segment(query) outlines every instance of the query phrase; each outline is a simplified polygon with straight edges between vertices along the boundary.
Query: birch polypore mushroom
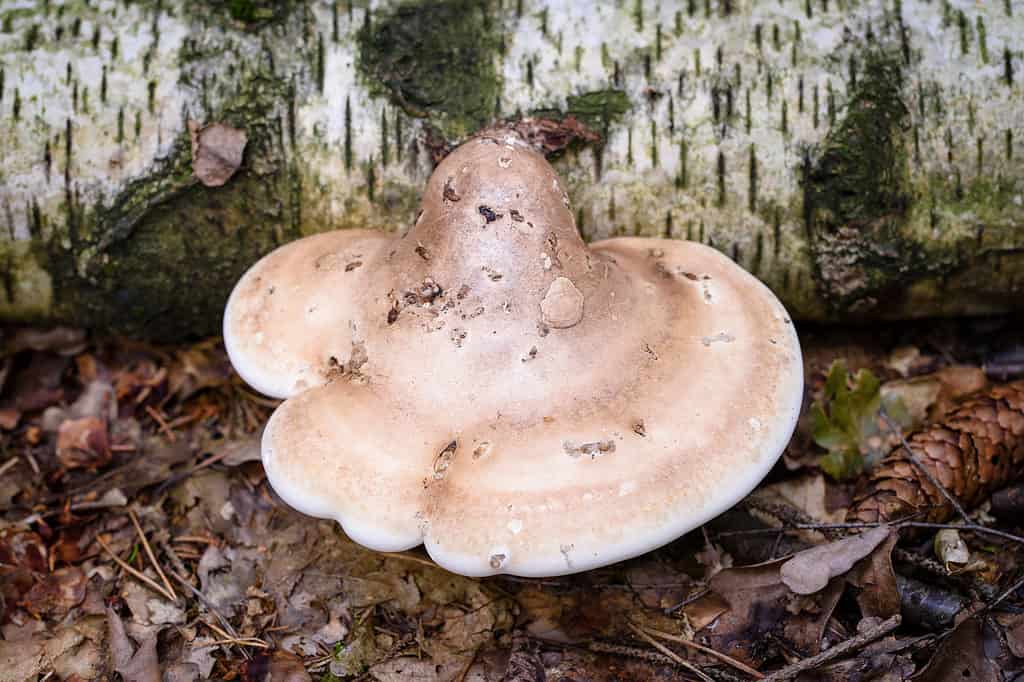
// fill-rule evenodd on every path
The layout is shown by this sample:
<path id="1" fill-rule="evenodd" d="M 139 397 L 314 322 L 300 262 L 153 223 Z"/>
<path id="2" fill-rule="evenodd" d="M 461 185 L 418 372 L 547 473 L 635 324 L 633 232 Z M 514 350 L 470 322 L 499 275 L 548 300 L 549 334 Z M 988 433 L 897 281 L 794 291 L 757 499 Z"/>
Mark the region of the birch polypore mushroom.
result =
<path id="1" fill-rule="evenodd" d="M 227 305 L 223 330 L 230 358 L 243 378 L 265 394 L 288 399 L 274 412 L 263 435 L 262 454 L 269 481 L 285 501 L 306 514 L 337 519 L 351 538 L 371 548 L 395 552 L 423 543 L 439 565 L 461 574 L 560 575 L 612 563 L 661 546 L 728 508 L 753 488 L 774 464 L 792 433 L 801 403 L 802 369 L 797 337 L 786 312 L 768 289 L 722 254 L 701 244 L 640 238 L 613 238 L 587 246 L 576 231 L 566 192 L 546 159 L 513 137 L 472 139 L 442 161 L 427 183 L 420 216 L 404 236 L 353 229 L 320 234 L 283 246 L 256 264 L 239 282 Z"/>

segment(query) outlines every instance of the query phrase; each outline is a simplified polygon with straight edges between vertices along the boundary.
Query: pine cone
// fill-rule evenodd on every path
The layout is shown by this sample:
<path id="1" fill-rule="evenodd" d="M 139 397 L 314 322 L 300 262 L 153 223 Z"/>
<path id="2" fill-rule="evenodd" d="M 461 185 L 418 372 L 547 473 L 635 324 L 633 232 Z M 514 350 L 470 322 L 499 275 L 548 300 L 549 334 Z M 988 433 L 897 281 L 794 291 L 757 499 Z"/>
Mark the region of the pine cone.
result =
<path id="1" fill-rule="evenodd" d="M 961 505 L 969 508 L 982 502 L 997 490 L 1024 476 L 1024 380 L 1019 380 L 971 397 L 946 414 L 943 420 L 913 434 L 907 440 L 917 458 Z M 862 481 L 855 499 L 851 520 L 867 522 L 891 521 L 917 513 L 916 521 L 945 522 L 954 514 L 953 508 L 908 457 L 902 447 L 897 445 Z"/>

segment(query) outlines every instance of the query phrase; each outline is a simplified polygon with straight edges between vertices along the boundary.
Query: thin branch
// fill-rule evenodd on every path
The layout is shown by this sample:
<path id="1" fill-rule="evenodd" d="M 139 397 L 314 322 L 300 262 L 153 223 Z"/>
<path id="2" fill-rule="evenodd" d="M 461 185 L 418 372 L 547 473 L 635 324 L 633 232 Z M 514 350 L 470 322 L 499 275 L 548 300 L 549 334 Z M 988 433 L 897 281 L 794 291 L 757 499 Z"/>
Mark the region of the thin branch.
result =
<path id="1" fill-rule="evenodd" d="M 161 568 L 159 563 L 156 558 L 134 511 L 129 507 L 128 513 L 132 522 L 143 545 L 144 550 L 152 565 L 162 581 L 167 590 L 172 596 L 172 601 L 177 603 L 178 597 L 174 589 Z"/>
<path id="2" fill-rule="evenodd" d="M 4 474 L 18 463 L 19 459 L 17 456 L 12 457 L 0 467 L 0 477 Z"/>
<path id="3" fill-rule="evenodd" d="M 898 614 L 879 624 L 812 657 L 800 660 L 788 666 L 765 677 L 763 682 L 781 682 L 792 679 L 804 672 L 815 669 L 842 656 L 847 653 L 876 640 L 894 630 L 900 625 L 901 618 Z"/>
<path id="4" fill-rule="evenodd" d="M 236 631 L 227 619 L 211 601 L 198 589 L 194 586 L 186 579 L 175 572 L 171 570 L 171 576 L 193 593 L 220 622 L 229 637 L 235 639 L 241 639 Z M 243 648 L 239 649 L 245 658 L 250 658 L 249 653 Z M 205 624 L 211 625 L 209 622 Z"/>
<path id="5" fill-rule="evenodd" d="M 949 528 L 953 529 L 973 532 L 1002 538 L 1024 546 L 1024 537 L 1000 530 L 987 527 L 971 522 L 962 525 L 956 524 L 946 524 L 922 522 L 900 522 L 895 525 L 901 527 L 910 527 L 936 529 L 940 529 Z"/>
<path id="6" fill-rule="evenodd" d="M 159 431 L 166 435 L 170 443 L 176 443 L 176 435 L 160 413 L 151 406 L 145 406 L 145 410 L 150 417 L 157 423 Z"/>
<path id="7" fill-rule="evenodd" d="M 762 679 L 765 677 L 762 673 L 727 655 L 710 648 L 676 635 L 666 633 L 656 629 L 640 626 L 644 631 L 652 636 L 680 644 L 715 658 L 757 679 Z"/>
<path id="8" fill-rule="evenodd" d="M 729 531 L 723 531 L 717 534 L 720 537 L 766 534 L 782 532 L 794 532 L 802 530 L 854 530 L 869 529 L 884 526 L 889 526 L 898 530 L 904 528 L 952 529 L 977 533 L 1002 538 L 1024 546 L 1024 537 L 1007 532 L 970 522 L 962 524 L 921 522 L 913 521 L 896 521 L 894 522 L 858 522 L 836 523 L 806 523 L 796 524 L 788 527 L 748 529 Z"/>
<path id="9" fill-rule="evenodd" d="M 150 578 L 134 568 L 117 556 L 103 540 L 101 536 L 97 536 L 96 540 L 112 559 L 124 570 L 143 582 L 148 586 L 169 600 L 175 603 L 176 599 L 172 595 L 165 591 L 165 588 Z"/>
<path id="10" fill-rule="evenodd" d="M 210 642 L 197 645 L 196 648 L 204 648 L 216 646 L 229 645 L 246 646 L 267 649 L 271 648 L 269 644 L 261 640 L 254 638 L 232 638 L 228 637 Z"/>
<path id="11" fill-rule="evenodd" d="M 661 653 L 669 658 L 682 667 L 688 670 L 706 682 L 715 682 L 712 678 L 702 671 L 696 666 L 683 659 L 677 654 L 654 639 L 642 629 L 631 623 L 630 627 L 635 633 Z"/>
<path id="12" fill-rule="evenodd" d="M 710 593 L 710 588 L 704 587 L 694 594 L 689 596 L 680 602 L 663 610 L 666 615 L 671 615 L 686 606 L 702 598 Z M 780 529 L 772 529 L 777 531 Z"/>

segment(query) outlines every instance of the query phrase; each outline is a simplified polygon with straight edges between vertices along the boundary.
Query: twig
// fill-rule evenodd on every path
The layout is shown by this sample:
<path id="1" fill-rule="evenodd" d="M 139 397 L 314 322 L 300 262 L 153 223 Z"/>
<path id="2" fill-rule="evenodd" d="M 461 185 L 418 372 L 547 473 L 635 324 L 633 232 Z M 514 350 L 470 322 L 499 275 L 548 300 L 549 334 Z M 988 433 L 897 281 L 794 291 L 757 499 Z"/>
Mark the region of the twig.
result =
<path id="1" fill-rule="evenodd" d="M 218 540 L 211 537 L 187 535 L 172 537 L 171 541 L 177 543 L 191 543 L 211 545 L 218 545 Z"/>
<path id="2" fill-rule="evenodd" d="M 690 604 L 700 599 L 710 593 L 710 588 L 704 587 L 694 594 L 689 596 L 680 602 L 663 610 L 666 615 L 670 615 Z"/>
<path id="3" fill-rule="evenodd" d="M 178 554 L 172 546 L 167 542 L 165 537 L 157 536 L 157 542 L 168 557 L 171 564 L 174 570 L 183 575 L 188 576 L 189 572 Z"/>
<path id="4" fill-rule="evenodd" d="M 196 648 L 203 648 L 215 646 L 228 645 L 246 646 L 267 649 L 271 648 L 269 644 L 256 638 L 232 638 L 229 637 L 198 645 Z"/>
<path id="5" fill-rule="evenodd" d="M 592 641 L 588 643 L 588 649 L 594 652 L 612 654 L 623 656 L 627 656 L 655 663 L 670 665 L 675 665 L 675 661 L 667 656 L 656 651 L 641 648 L 615 644 L 599 641 Z"/>
<path id="6" fill-rule="evenodd" d="M 380 552 L 379 554 L 385 557 L 408 561 L 432 568 L 440 568 L 437 564 L 431 560 L 417 556 L 409 552 Z"/>
<path id="7" fill-rule="evenodd" d="M 882 637 L 895 629 L 899 626 L 901 619 L 900 615 L 896 615 L 869 629 L 814 656 L 796 662 L 765 677 L 763 682 L 781 682 L 795 678 L 801 673 L 817 668 L 822 665 L 838 658 L 851 651 Z"/>
<path id="8" fill-rule="evenodd" d="M 713 657 L 757 679 L 762 679 L 765 677 L 762 673 L 727 655 L 695 642 L 686 639 L 682 637 L 651 628 L 641 628 L 646 632 L 652 636 L 681 644 L 685 646 Z"/>
<path id="9" fill-rule="evenodd" d="M 182 472 L 169 477 L 157 487 L 156 492 L 158 496 L 168 489 L 193 475 L 198 471 L 210 466 L 224 459 L 233 452 L 230 448 L 225 448 L 220 453 L 213 455 Z"/>
<path id="10" fill-rule="evenodd" d="M 788 527 L 747 529 L 718 532 L 718 537 L 765 534 L 784 532 L 793 532 L 801 530 L 857 530 L 888 526 L 897 529 L 905 528 L 950 529 L 973 532 L 1002 538 L 1024 546 L 1024 537 L 1007 532 L 970 522 L 962 524 L 907 521 L 896 521 L 894 522 L 863 522 L 796 524 Z"/>
<path id="11" fill-rule="evenodd" d="M 166 435 L 170 443 L 176 443 L 176 436 L 162 415 L 150 405 L 146 405 L 145 410 L 150 417 L 157 423 L 159 430 Z"/>
<path id="12" fill-rule="evenodd" d="M 481 646 L 477 646 L 473 651 L 471 656 L 462 668 L 457 676 L 454 680 L 454 682 L 464 682 L 478 655 Z"/>
<path id="13" fill-rule="evenodd" d="M 900 522 L 895 525 L 898 527 L 909 527 L 933 529 L 943 529 L 947 528 L 978 533 L 1002 538 L 1024 546 L 1024 537 L 1000 530 L 987 527 L 976 523 L 970 522 L 961 525 L 957 524 L 947 524 L 923 522 Z"/>
<path id="14" fill-rule="evenodd" d="M 965 619 L 959 616 L 966 611 L 966 617 L 974 617 L 992 610 L 1008 597 L 1016 592 L 1024 586 L 1024 575 L 1008 588 L 999 594 L 991 601 L 979 606 L 964 607 L 957 615 L 957 622 L 961 622 Z"/>
<path id="15" fill-rule="evenodd" d="M 221 614 L 219 610 L 204 594 L 184 578 L 176 573 L 172 571 L 171 575 L 194 594 L 217 618 L 221 623 L 227 632 L 233 637 L 238 638 L 238 634 L 228 620 Z"/>
<path id="16" fill-rule="evenodd" d="M 176 599 L 172 595 L 165 591 L 165 588 L 150 578 L 134 568 L 115 554 L 107 544 L 103 541 L 102 537 L 97 536 L 96 540 L 112 559 L 123 569 L 169 600 L 175 603 Z"/>
<path id="17" fill-rule="evenodd" d="M 16 465 L 19 458 L 16 456 L 12 457 L 0 467 L 0 477 Z"/>
<path id="18" fill-rule="evenodd" d="M 213 615 L 214 615 L 224 628 L 227 637 L 235 639 L 241 639 L 236 631 L 230 623 L 213 603 L 198 589 L 187 580 L 172 570 L 170 575 L 194 594 Z M 249 659 L 251 655 L 242 647 L 240 651 L 245 658 Z M 211 623 L 206 624 L 212 627 Z"/>
<path id="19" fill-rule="evenodd" d="M 891 432 L 899 438 L 901 446 L 907 457 L 913 464 L 925 477 L 933 487 L 935 487 L 961 518 L 967 523 L 972 523 L 964 509 L 955 498 L 920 460 L 910 446 L 902 431 L 891 419 L 884 409 L 879 409 L 879 414 Z"/>
<path id="20" fill-rule="evenodd" d="M 132 522 L 143 545 L 144 550 L 151 563 L 167 590 L 172 596 L 172 601 L 177 603 L 178 597 L 175 591 L 158 563 L 149 543 L 134 511 L 129 507 L 128 513 Z"/>
<path id="21" fill-rule="evenodd" d="M 780 521 L 784 528 L 788 523 L 790 526 L 802 524 L 804 525 L 817 523 L 816 519 L 788 504 L 780 503 L 766 503 L 756 499 L 746 499 L 743 504 L 747 509 L 774 517 Z M 829 540 L 839 539 L 834 534 L 823 528 L 820 532 Z"/>
<path id="22" fill-rule="evenodd" d="M 714 680 L 696 666 L 683 659 L 677 654 L 654 639 L 642 629 L 630 622 L 630 628 L 640 637 L 660 652 L 671 659 L 680 666 L 688 670 L 706 682 L 714 682 Z"/>

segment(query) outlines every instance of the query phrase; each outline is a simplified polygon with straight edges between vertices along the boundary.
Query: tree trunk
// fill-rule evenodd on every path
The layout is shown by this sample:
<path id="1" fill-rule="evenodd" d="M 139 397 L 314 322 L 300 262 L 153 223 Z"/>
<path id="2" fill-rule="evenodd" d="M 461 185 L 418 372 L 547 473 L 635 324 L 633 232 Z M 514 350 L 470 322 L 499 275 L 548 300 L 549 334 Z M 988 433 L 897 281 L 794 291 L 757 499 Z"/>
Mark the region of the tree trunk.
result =
<path id="1" fill-rule="evenodd" d="M 1024 9 L 1019 0 L 713 0 L 582 2 L 512 0 L 385 3 L 240 0 L 217 2 L 94 0 L 60 5 L 58 0 L 0 4 L 0 319 L 72 322 L 161 338 L 216 332 L 225 295 L 248 264 L 280 243 L 317 231 L 346 227 L 404 228 L 414 220 L 418 197 L 438 153 L 484 125 L 531 116 L 585 131 L 554 161 L 569 188 L 579 227 L 588 239 L 627 234 L 699 240 L 721 249 L 773 287 L 797 318 L 822 319 L 992 313 L 1024 308 L 1024 104 L 1022 48 Z M 224 186 L 207 186 L 193 159 L 192 131 L 215 122 L 245 131 L 247 141 L 241 165 Z"/>

